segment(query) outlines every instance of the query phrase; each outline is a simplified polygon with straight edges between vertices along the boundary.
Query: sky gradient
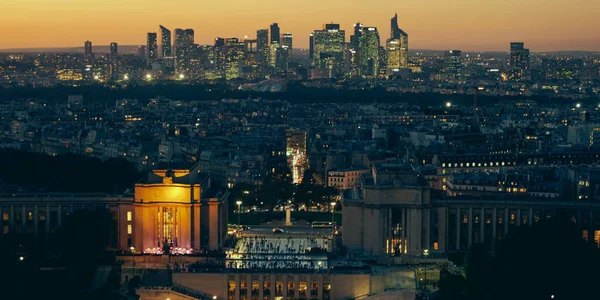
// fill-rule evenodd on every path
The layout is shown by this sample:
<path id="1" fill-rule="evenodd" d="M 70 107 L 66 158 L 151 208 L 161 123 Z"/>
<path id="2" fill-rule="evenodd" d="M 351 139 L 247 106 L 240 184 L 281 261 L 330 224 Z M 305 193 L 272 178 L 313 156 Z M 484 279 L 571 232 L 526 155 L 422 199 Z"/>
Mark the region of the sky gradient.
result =
<path id="1" fill-rule="evenodd" d="M 267 28 L 272 22 L 279 22 L 281 33 L 290 32 L 294 35 L 294 48 L 308 47 L 308 34 L 328 22 L 340 23 L 348 41 L 354 23 L 358 21 L 366 25 L 377 26 L 383 43 L 390 35 L 389 21 L 397 11 L 400 27 L 409 34 L 409 49 L 460 49 L 464 51 L 508 51 L 509 41 L 522 41 L 533 51 L 583 50 L 600 51 L 600 0 L 447 0 L 378 0 L 360 1 L 338 0 L 223 0 L 219 1 L 201 0 L 0 0 L 0 49 L 35 47 L 62 47 L 83 46 L 85 40 L 91 40 L 94 45 L 107 45 L 113 41 L 123 45 L 133 45 L 144 44 L 146 32 L 157 32 L 159 23 L 172 30 L 176 28 L 191 28 L 195 30 L 195 42 L 201 44 L 212 44 L 215 37 L 255 38 L 257 28 Z"/>

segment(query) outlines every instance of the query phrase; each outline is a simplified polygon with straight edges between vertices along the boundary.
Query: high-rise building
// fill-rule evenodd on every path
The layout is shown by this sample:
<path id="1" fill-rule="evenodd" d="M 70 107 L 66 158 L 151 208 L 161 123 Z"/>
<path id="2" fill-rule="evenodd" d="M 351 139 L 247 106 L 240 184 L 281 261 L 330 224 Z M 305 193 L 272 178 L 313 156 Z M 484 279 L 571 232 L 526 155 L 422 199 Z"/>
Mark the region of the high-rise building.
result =
<path id="1" fill-rule="evenodd" d="M 399 38 L 402 36 L 408 36 L 406 32 L 399 28 L 398 23 L 398 17 L 396 13 L 395 15 L 391 20 L 391 38 Z"/>
<path id="2" fill-rule="evenodd" d="M 159 25 L 161 33 L 161 57 L 170 57 L 172 54 L 172 46 L 171 35 L 171 31 L 165 27 L 161 25 Z"/>
<path id="3" fill-rule="evenodd" d="M 398 27 L 398 18 L 397 13 L 391 20 L 391 37 L 387 40 L 386 44 L 387 60 L 387 72 L 386 72 L 388 76 L 392 75 L 402 69 L 408 68 L 408 34 Z"/>
<path id="4" fill-rule="evenodd" d="M 379 75 L 379 56 L 380 38 L 376 27 L 363 27 L 362 32 L 359 38 L 359 52 L 360 74 L 361 76 L 374 78 Z"/>
<path id="5" fill-rule="evenodd" d="M 314 33 L 311 33 L 309 36 L 309 57 L 311 61 L 312 62 L 313 62 L 314 54 Z"/>
<path id="6" fill-rule="evenodd" d="M 91 64 L 93 60 L 92 43 L 92 42 L 88 40 L 88 41 L 85 42 L 84 53 L 84 60 L 86 64 Z"/>
<path id="7" fill-rule="evenodd" d="M 287 74 L 287 73 L 289 66 L 289 56 L 290 58 L 289 52 L 291 52 L 291 49 L 285 45 L 276 48 L 275 59 L 275 69 L 277 73 L 283 75 Z"/>
<path id="8" fill-rule="evenodd" d="M 443 67 L 443 71 L 447 78 L 455 79 L 461 77 L 462 64 L 461 60 L 462 52 L 459 50 L 449 50 L 444 53 Z"/>
<path id="9" fill-rule="evenodd" d="M 402 58 L 400 46 L 400 39 L 388 39 L 386 43 L 387 64 L 386 73 L 387 76 L 392 76 L 398 73 L 402 67 L 402 63 L 401 62 Z"/>
<path id="10" fill-rule="evenodd" d="M 356 22 L 358 23 L 354 24 L 354 33 L 350 38 L 350 48 L 353 50 L 358 50 L 359 48 L 359 39 L 362 33 L 363 24 L 359 23 L 361 22 Z"/>
<path id="11" fill-rule="evenodd" d="M 173 50 L 175 55 L 175 70 L 180 73 L 188 71 L 192 52 L 194 43 L 194 33 L 193 29 L 181 29 L 177 28 L 175 31 L 175 37 Z"/>
<path id="12" fill-rule="evenodd" d="M 512 79 L 519 80 L 528 75 L 530 67 L 529 54 L 530 54 L 529 49 L 524 48 L 524 42 L 510 42 L 510 74 Z"/>
<path id="13" fill-rule="evenodd" d="M 279 44 L 281 44 L 280 35 L 280 29 L 278 25 L 278 23 L 273 23 L 270 27 L 271 36 L 270 41 L 272 45 L 275 42 Z"/>
<path id="14" fill-rule="evenodd" d="M 257 44 L 258 62 L 264 65 L 268 65 L 269 49 L 269 34 L 268 29 L 260 29 L 258 30 L 257 31 Z"/>
<path id="15" fill-rule="evenodd" d="M 287 51 L 289 59 L 291 59 L 292 55 L 293 47 L 293 35 L 290 33 L 284 33 L 282 36 L 282 40 L 281 45 L 287 47 Z"/>
<path id="16" fill-rule="evenodd" d="M 269 46 L 269 66 L 273 68 L 277 67 L 276 66 L 277 50 L 280 46 L 276 41 Z"/>
<path id="17" fill-rule="evenodd" d="M 313 42 L 313 58 L 312 62 L 315 69 L 327 72 L 327 77 L 333 77 L 336 72 L 338 72 L 343 65 L 344 61 L 345 47 L 345 31 L 340 29 L 340 24 L 324 24 L 323 29 L 314 31 Z"/>
<path id="18" fill-rule="evenodd" d="M 158 48 L 157 37 L 157 33 L 153 32 L 151 32 L 147 34 L 147 42 L 146 46 L 147 58 L 149 62 L 150 63 L 154 62 L 158 57 Z"/>
<path id="19" fill-rule="evenodd" d="M 225 79 L 228 80 L 240 78 L 242 74 L 242 67 L 244 63 L 246 56 L 246 46 L 244 42 L 240 42 L 238 38 L 226 38 L 225 41 Z"/>
<path id="20" fill-rule="evenodd" d="M 195 33 L 193 29 L 185 29 L 184 31 L 187 38 L 188 43 L 191 45 L 193 45 L 195 42 Z"/>
<path id="21" fill-rule="evenodd" d="M 116 42 L 112 42 L 111 44 L 110 42 L 109 55 L 109 60 L 110 64 L 108 65 L 109 69 L 109 79 L 112 81 L 118 80 L 118 66 L 117 62 L 118 56 L 118 45 Z"/>
<path id="22" fill-rule="evenodd" d="M 117 59 L 118 55 L 118 45 L 116 42 L 112 42 L 113 43 L 110 43 L 109 59 L 112 63 L 113 62 Z"/>

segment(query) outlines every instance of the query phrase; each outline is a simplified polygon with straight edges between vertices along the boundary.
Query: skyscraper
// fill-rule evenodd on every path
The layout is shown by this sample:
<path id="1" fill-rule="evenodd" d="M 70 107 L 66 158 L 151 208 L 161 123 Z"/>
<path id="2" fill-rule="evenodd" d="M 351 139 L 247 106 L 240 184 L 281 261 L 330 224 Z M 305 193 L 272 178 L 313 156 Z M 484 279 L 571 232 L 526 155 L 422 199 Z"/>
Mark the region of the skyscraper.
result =
<path id="1" fill-rule="evenodd" d="M 314 33 L 311 33 L 309 36 L 309 57 L 311 61 L 312 62 L 313 62 L 314 54 Z"/>
<path id="2" fill-rule="evenodd" d="M 360 73 L 361 76 L 374 78 L 378 76 L 379 72 L 379 56 L 380 38 L 376 27 L 363 27 L 360 36 L 358 40 L 359 42 L 359 51 Z"/>
<path id="3" fill-rule="evenodd" d="M 159 25 L 161 33 L 161 55 L 163 58 L 166 57 L 170 57 L 172 54 L 172 50 L 171 31 L 163 26 Z"/>
<path id="4" fill-rule="evenodd" d="M 189 66 L 191 51 L 192 53 L 194 42 L 194 33 L 193 29 L 181 29 L 177 28 L 179 29 L 175 29 L 175 39 L 174 43 L 175 61 L 175 70 L 181 73 L 186 72 Z"/>
<path id="5" fill-rule="evenodd" d="M 333 77 L 338 70 L 343 66 L 345 45 L 345 31 L 340 29 L 340 24 L 324 24 L 322 30 L 315 30 L 313 38 L 313 65 L 315 69 L 324 70 L 328 72 L 327 76 Z"/>
<path id="6" fill-rule="evenodd" d="M 112 42 L 111 44 L 110 42 L 109 55 L 109 62 L 110 60 L 109 69 L 109 78 L 112 82 L 118 79 L 118 66 L 117 62 L 118 54 L 118 45 L 116 42 Z"/>
<path id="7" fill-rule="evenodd" d="M 395 72 L 399 72 L 399 69 L 408 68 L 408 34 L 399 28 L 398 23 L 398 18 L 397 13 L 391 20 L 391 37 L 387 40 L 386 44 L 387 58 L 387 76 L 391 75 Z"/>
<path id="8" fill-rule="evenodd" d="M 272 45 L 275 42 L 279 44 L 281 44 L 280 35 L 280 29 L 278 25 L 278 23 L 273 23 L 270 27 L 271 37 L 270 41 Z"/>
<path id="9" fill-rule="evenodd" d="M 462 52 L 459 50 L 449 50 L 444 53 L 443 67 L 443 71 L 447 78 L 452 79 L 456 79 L 461 76 L 462 64 L 461 60 Z"/>
<path id="10" fill-rule="evenodd" d="M 257 46 L 258 62 L 264 65 L 267 65 L 268 63 L 269 49 L 268 51 L 269 46 L 269 42 L 268 29 L 261 29 L 257 30 Z"/>
<path id="11" fill-rule="evenodd" d="M 524 48 L 524 42 L 510 42 L 510 75 L 512 79 L 519 80 L 528 75 L 530 66 L 529 55 L 530 54 L 529 49 Z"/>
<path id="12" fill-rule="evenodd" d="M 284 33 L 282 36 L 282 41 L 281 45 L 287 47 L 288 58 L 291 59 L 292 55 L 293 43 L 293 35 L 290 33 Z"/>
<path id="13" fill-rule="evenodd" d="M 358 50 L 359 46 L 359 39 L 362 33 L 363 24 L 359 23 L 361 22 L 356 22 L 358 23 L 354 24 L 354 33 L 350 38 L 350 48 L 354 50 Z"/>
<path id="14" fill-rule="evenodd" d="M 282 45 L 276 49 L 275 68 L 277 73 L 281 75 L 283 75 L 287 74 L 288 69 L 289 65 L 289 60 L 290 54 L 289 56 L 290 49 L 286 45 Z"/>
<path id="15" fill-rule="evenodd" d="M 112 42 L 110 45 L 109 59 L 112 63 L 113 62 L 117 59 L 118 55 L 118 45 L 116 42 Z"/>
<path id="16" fill-rule="evenodd" d="M 88 40 L 88 41 L 85 42 L 84 53 L 84 60 L 86 64 L 91 64 L 93 59 L 92 44 L 92 42 Z"/>
<path id="17" fill-rule="evenodd" d="M 246 46 L 244 42 L 240 42 L 237 38 L 226 38 L 225 41 L 225 79 L 228 80 L 240 78 L 242 74 L 242 67 L 244 63 L 246 56 Z"/>
<path id="18" fill-rule="evenodd" d="M 158 57 L 157 33 L 151 32 L 147 34 L 147 44 L 146 46 L 147 58 L 150 64 L 151 63 L 157 59 Z"/>

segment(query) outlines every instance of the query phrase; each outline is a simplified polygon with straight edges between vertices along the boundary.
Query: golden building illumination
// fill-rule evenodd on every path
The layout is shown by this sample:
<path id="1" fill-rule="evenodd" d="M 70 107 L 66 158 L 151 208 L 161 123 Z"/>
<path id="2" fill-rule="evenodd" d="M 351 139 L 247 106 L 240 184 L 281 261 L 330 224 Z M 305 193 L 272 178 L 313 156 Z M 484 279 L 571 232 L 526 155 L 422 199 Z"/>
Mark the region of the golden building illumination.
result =
<path id="1" fill-rule="evenodd" d="M 227 216 L 226 199 L 227 193 L 211 185 L 209 176 L 200 172 L 197 164 L 190 169 L 159 169 L 149 172 L 145 178 L 135 185 L 135 194 L 133 204 L 133 236 L 121 237 L 122 241 L 148 252 L 152 249 L 174 247 L 198 250 L 203 249 L 215 250 L 221 248 L 227 226 Z"/>

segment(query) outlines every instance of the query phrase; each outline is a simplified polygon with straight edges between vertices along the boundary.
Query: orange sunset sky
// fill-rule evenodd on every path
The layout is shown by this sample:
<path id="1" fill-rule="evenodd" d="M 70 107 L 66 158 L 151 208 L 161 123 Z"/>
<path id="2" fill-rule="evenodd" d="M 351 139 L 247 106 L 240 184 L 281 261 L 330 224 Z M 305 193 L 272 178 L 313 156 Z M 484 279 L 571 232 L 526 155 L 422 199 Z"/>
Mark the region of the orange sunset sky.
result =
<path id="1" fill-rule="evenodd" d="M 389 20 L 397 11 L 400 27 L 409 34 L 409 48 L 414 49 L 460 49 L 464 51 L 508 51 L 509 41 L 522 41 L 533 51 L 578 50 L 600 50 L 600 0 L 594 0 L 416 0 L 364 0 L 358 1 L 342 0 L 222 0 L 218 1 L 206 0 L 0 0 L 0 49 L 30 47 L 59 47 L 82 46 L 85 40 L 90 40 L 96 45 L 107 45 L 113 41 L 123 45 L 144 45 L 146 32 L 157 32 L 159 23 L 172 30 L 176 28 L 193 28 L 195 32 L 195 42 L 199 44 L 211 44 L 215 37 L 255 37 L 257 29 L 266 28 L 273 22 L 278 22 L 282 32 L 291 32 L 294 36 L 294 48 L 308 47 L 308 33 L 328 22 L 339 23 L 346 32 L 347 41 L 352 31 L 352 24 L 358 21 L 368 26 L 377 26 L 383 42 L 389 35 Z"/>

